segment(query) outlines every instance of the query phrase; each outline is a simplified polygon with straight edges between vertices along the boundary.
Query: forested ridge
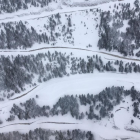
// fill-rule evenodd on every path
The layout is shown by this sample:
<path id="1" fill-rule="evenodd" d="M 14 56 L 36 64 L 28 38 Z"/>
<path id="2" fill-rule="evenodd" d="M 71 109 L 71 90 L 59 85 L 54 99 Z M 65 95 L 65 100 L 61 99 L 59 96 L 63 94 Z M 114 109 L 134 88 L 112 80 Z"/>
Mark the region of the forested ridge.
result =
<path id="1" fill-rule="evenodd" d="M 92 120 L 100 120 L 106 117 L 110 118 L 114 117 L 112 112 L 115 106 L 119 105 L 120 103 L 125 102 L 125 98 L 129 96 L 132 100 L 133 116 L 139 119 L 140 119 L 140 112 L 139 108 L 140 104 L 140 92 L 138 91 L 133 87 L 130 88 L 132 89 L 126 90 L 125 91 L 124 87 L 117 87 L 111 86 L 113 87 L 107 87 L 102 91 L 99 93 L 95 95 L 91 94 L 83 95 L 75 95 L 77 96 L 71 95 L 65 95 L 64 97 L 60 97 L 58 101 L 54 104 L 52 108 L 46 105 L 45 105 L 41 107 L 36 103 L 37 99 L 38 101 L 39 95 L 36 96 L 36 99 L 33 98 L 28 100 L 24 103 L 20 103 L 20 105 L 18 105 L 14 104 L 10 111 L 11 114 L 7 121 L 12 121 L 15 119 L 15 115 L 18 119 L 23 120 L 27 120 L 29 119 L 43 116 L 48 117 L 59 115 L 64 115 L 70 113 L 72 117 L 73 117 L 80 120 L 86 118 Z M 87 112 L 80 112 L 80 106 L 86 106 L 89 105 L 88 110 L 85 111 Z M 128 104 L 127 111 L 129 111 L 130 106 Z"/>
<path id="2" fill-rule="evenodd" d="M 140 65 L 135 63 L 128 63 L 121 61 L 118 60 L 114 61 L 108 61 L 104 62 L 104 61 L 100 56 L 96 55 L 91 56 L 87 56 L 87 58 L 75 57 L 72 53 L 68 54 L 55 51 L 54 53 L 50 53 L 49 51 L 46 53 L 39 53 L 36 55 L 31 55 L 5 56 L 1 56 L 0 58 L 1 82 L 0 81 L 1 90 L 0 88 L 1 93 L 0 100 L 3 102 L 4 98 L 8 98 L 12 97 L 15 93 L 19 93 L 26 90 L 24 86 L 29 85 L 30 87 L 35 86 L 39 83 L 45 82 L 53 78 L 61 77 L 66 76 L 77 74 L 79 74 L 94 73 L 94 69 L 100 72 L 111 72 L 132 73 L 140 73 Z M 34 80 L 37 75 L 37 81 Z"/>

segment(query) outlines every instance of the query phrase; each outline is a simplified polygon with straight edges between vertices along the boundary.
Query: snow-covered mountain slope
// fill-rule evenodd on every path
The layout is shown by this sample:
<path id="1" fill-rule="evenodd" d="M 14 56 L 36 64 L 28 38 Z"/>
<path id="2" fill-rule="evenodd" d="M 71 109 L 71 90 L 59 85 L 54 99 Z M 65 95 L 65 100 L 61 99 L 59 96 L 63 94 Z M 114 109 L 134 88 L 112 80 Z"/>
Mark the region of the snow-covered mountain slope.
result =
<path id="1" fill-rule="evenodd" d="M 112 53 L 136 58 L 139 57 L 139 31 L 135 27 L 139 27 L 139 19 L 137 15 L 139 15 L 138 4 L 133 1 L 129 4 L 129 0 L 124 2 L 113 2 L 108 4 L 104 4 L 100 6 L 96 6 L 93 8 L 81 10 L 79 11 L 75 11 L 53 14 L 49 16 L 45 16 L 36 18 L 32 18 L 22 22 L 22 21 L 13 22 L 1 23 L 1 30 L 0 39 L 1 37 L 0 48 L 3 49 L 26 49 L 31 47 L 34 49 L 39 48 L 40 44 L 44 45 L 44 47 L 50 46 L 54 46 L 84 48 L 89 48 L 94 51 L 108 51 Z"/>
<path id="2" fill-rule="evenodd" d="M 1 15 L 0 20 L 0 140 L 140 140 L 140 70 L 139 47 L 139 38 L 140 34 L 139 29 L 140 4 L 138 0 L 113 1 L 107 0 L 90 0 L 86 1 L 82 0 L 50 1 L 39 0 L 7 1 L 0 0 Z"/>
<path id="3" fill-rule="evenodd" d="M 1 61 L 1 79 L 0 86 L 1 84 L 0 95 L 0 100 L 3 100 L 11 98 L 15 95 L 16 95 L 24 91 L 27 91 L 28 87 L 30 89 L 43 82 L 43 83 L 51 79 L 59 77 L 63 78 L 72 75 L 80 74 L 95 73 L 107 73 L 128 74 L 132 75 L 135 73 L 140 74 L 140 61 L 128 59 L 124 59 L 117 57 L 112 56 L 105 54 L 94 52 L 87 51 L 83 50 L 74 50 L 70 49 L 60 48 L 59 49 L 55 48 L 56 49 L 51 49 L 41 50 L 30 52 L 15 52 L 11 54 L 13 55 L 9 55 L 10 52 L 5 52 L 5 53 L 4 57 L 3 54 L 0 59 Z"/>
<path id="4" fill-rule="evenodd" d="M 38 127 L 44 128 L 51 129 L 61 130 L 61 126 L 62 125 L 62 130 L 65 130 L 65 128 L 69 129 L 80 128 L 87 130 L 92 130 L 92 132 L 96 133 L 101 136 L 108 139 L 115 138 L 114 136 L 139 138 L 139 134 L 133 132 L 133 133 L 130 132 L 125 130 L 126 126 L 129 128 L 135 128 L 135 130 L 140 130 L 139 126 L 140 120 L 137 118 L 133 117 L 133 109 L 132 102 L 129 96 L 121 101 L 120 104 L 115 107 L 112 112 L 114 114 L 113 118 L 110 118 L 106 117 L 105 119 L 99 120 L 93 119 L 91 122 L 90 118 L 88 121 L 86 118 L 81 120 L 77 120 L 74 118 L 70 117 L 71 115 L 69 114 L 62 116 L 59 113 L 59 116 L 49 117 L 37 117 L 33 119 L 25 120 L 19 120 L 17 116 L 14 121 L 10 122 L 6 122 L 5 119 L 9 117 L 9 112 L 13 103 L 17 105 L 22 108 L 24 108 L 19 104 L 24 102 L 30 98 L 35 98 L 36 101 L 39 106 L 48 105 L 53 108 L 53 104 L 60 98 L 58 97 L 62 97 L 65 95 L 69 95 L 73 94 L 73 96 L 78 95 L 76 96 L 83 95 L 87 95 L 87 93 L 91 94 L 96 95 L 106 87 L 110 87 L 114 85 L 117 86 L 124 86 L 126 90 L 127 89 L 132 86 L 135 85 L 136 89 L 139 90 L 139 79 L 136 74 L 127 76 L 128 75 L 121 75 L 121 80 L 119 77 L 118 79 L 118 74 L 99 74 L 95 73 L 97 74 L 82 75 L 67 77 L 69 78 L 54 79 L 50 81 L 40 85 L 34 90 L 27 94 L 27 95 L 12 101 L 12 100 L 7 102 L 7 100 L 1 107 L 1 116 L 5 116 L 2 121 L 4 122 L 1 126 L 1 131 L 5 131 L 7 132 L 11 127 L 15 130 L 18 130 L 22 125 L 23 129 L 19 132 L 28 132 L 31 128 L 32 130 Z M 43 122 L 55 122 L 74 123 L 78 123 L 77 125 L 75 124 L 71 125 L 73 126 L 66 125 L 66 126 L 62 124 L 60 126 L 55 126 L 55 124 L 40 124 Z M 89 109 L 85 110 L 84 104 L 80 106 L 80 111 L 85 111 L 89 112 Z M 27 123 L 34 122 L 31 126 L 27 128 L 26 125 L 23 124 L 29 122 Z M 10 124 L 18 124 L 19 123 L 20 124 L 15 126 L 10 126 Z M 133 124 L 131 124 L 131 120 L 135 120 Z M 100 131 L 105 131 L 104 133 L 100 134 Z M 93 129 L 97 127 L 100 129 Z M 38 98 L 36 98 L 36 95 L 38 95 Z M 131 79 L 131 82 L 128 80 Z M 102 78 L 102 82 L 101 84 L 101 80 Z M 111 132 L 112 130 L 112 133 L 108 133 Z M 96 112 L 98 112 L 97 109 Z M 114 129 L 116 128 L 117 130 Z"/>

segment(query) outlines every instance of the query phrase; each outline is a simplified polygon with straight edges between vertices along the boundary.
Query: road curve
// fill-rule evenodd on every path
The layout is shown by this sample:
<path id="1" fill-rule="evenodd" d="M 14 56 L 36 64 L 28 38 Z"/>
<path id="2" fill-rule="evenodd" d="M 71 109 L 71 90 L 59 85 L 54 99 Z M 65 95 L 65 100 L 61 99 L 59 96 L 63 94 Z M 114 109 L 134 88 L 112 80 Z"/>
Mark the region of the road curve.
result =
<path id="1" fill-rule="evenodd" d="M 12 99 L 8 99 L 11 100 L 15 100 L 20 98 L 26 95 L 38 87 L 37 85 L 36 87 L 35 87 L 26 93 L 22 95 Z"/>
<path id="2" fill-rule="evenodd" d="M 41 50 L 57 49 L 64 49 L 79 50 L 92 52 L 96 53 L 94 52 L 98 53 L 103 54 L 110 56 L 114 56 L 113 57 L 124 59 L 127 60 L 136 61 L 140 62 L 140 59 L 137 59 L 129 58 L 117 55 L 105 52 L 99 51 L 94 51 L 86 49 L 77 48 L 67 47 L 59 47 L 55 46 L 57 47 L 44 47 L 36 49 L 29 50 L 25 51 L 0 51 L 1 52 L 7 52 L 7 53 L 11 52 L 15 52 L 19 53 L 22 52 L 26 53 L 29 52 L 33 52 Z"/>

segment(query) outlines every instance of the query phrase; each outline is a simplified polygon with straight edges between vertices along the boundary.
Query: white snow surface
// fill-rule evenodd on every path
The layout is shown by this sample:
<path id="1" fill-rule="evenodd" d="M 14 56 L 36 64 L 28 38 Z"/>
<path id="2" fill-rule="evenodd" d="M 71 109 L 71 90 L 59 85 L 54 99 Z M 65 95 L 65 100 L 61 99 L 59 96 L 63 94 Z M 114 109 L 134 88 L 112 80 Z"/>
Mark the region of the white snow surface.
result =
<path id="1" fill-rule="evenodd" d="M 113 112 L 114 116 L 112 120 L 109 120 L 106 118 L 101 121 L 93 121 L 85 119 L 83 120 L 77 120 L 73 118 L 69 114 L 62 116 L 48 117 L 50 118 L 41 117 L 34 119 L 26 120 L 18 120 L 16 117 L 16 120 L 12 122 L 7 122 L 6 120 L 9 116 L 9 112 L 14 103 L 18 105 L 23 102 L 31 98 L 35 98 L 37 94 L 40 97 L 35 101 L 41 106 L 46 105 L 53 106 L 57 102 L 59 98 L 65 95 L 76 95 L 87 94 L 89 93 L 95 95 L 107 87 L 116 86 L 124 86 L 125 89 L 129 89 L 133 86 L 140 91 L 140 75 L 133 73 L 131 74 L 113 73 L 110 72 L 100 73 L 95 70 L 93 74 L 82 74 L 72 75 L 68 77 L 58 78 L 52 79 L 44 83 L 38 84 L 37 88 L 30 92 L 26 95 L 22 97 L 15 100 L 5 100 L 4 102 L 0 102 L 0 118 L 4 123 L 0 127 L 0 132 L 18 131 L 23 133 L 27 132 L 36 128 L 43 128 L 56 130 L 78 129 L 91 131 L 98 136 L 98 140 L 103 138 L 108 139 L 112 139 L 129 138 L 133 140 L 140 140 L 140 133 L 133 132 L 125 130 L 125 127 L 130 126 L 131 119 L 133 119 L 135 123 L 133 125 L 134 128 L 140 128 L 140 120 L 133 117 L 132 102 L 130 98 L 126 98 L 124 102 L 114 108 Z M 86 48 L 87 44 L 91 44 L 94 46 L 88 50 L 94 51 L 96 52 L 89 52 L 82 50 L 59 49 L 62 52 L 70 53 L 71 51 L 75 56 L 85 58 L 89 55 L 89 56 L 99 54 L 104 60 L 105 63 L 106 59 L 110 59 L 113 61 L 117 60 L 122 60 L 122 58 L 118 58 L 105 54 L 101 54 L 97 48 L 98 33 L 95 28 L 96 24 L 90 15 L 87 16 L 84 12 L 78 10 L 92 9 L 89 7 L 67 7 L 61 5 L 62 10 L 57 7 L 51 8 L 50 12 L 46 9 L 32 9 L 25 11 L 20 11 L 17 13 L 8 14 L 4 14 L 0 16 L 0 22 L 18 21 L 22 19 L 22 20 L 27 21 L 39 31 L 38 25 L 43 27 L 43 23 L 47 21 L 46 17 L 45 19 L 39 17 L 48 16 L 57 13 L 64 13 L 66 12 L 79 11 L 72 13 L 73 18 L 72 19 L 78 29 L 74 33 L 74 38 L 77 38 L 73 47 L 80 48 Z M 20 54 L 25 55 L 41 53 L 49 50 L 40 50 L 33 52 L 20 52 L 20 50 L 11 50 L 15 52 L 0 52 L 0 55 L 16 55 Z M 41 124 L 41 122 L 58 122 L 79 123 L 70 125 L 66 124 Z M 91 8 L 100 8 L 104 9 L 115 4 L 110 2 L 109 4 L 105 4 L 96 6 Z M 5 126 L 10 124 L 19 123 L 25 123 L 34 122 L 31 126 L 23 125 L 17 125 Z M 44 44 L 36 44 L 32 47 L 35 49 L 43 47 L 51 47 Z M 24 92 L 18 95 L 17 94 L 12 97 L 13 98 L 20 96 L 26 93 L 32 89 L 28 88 Z M 86 2 L 83 0 L 77 0 L 73 1 L 68 1 L 69 5 L 79 2 Z M 82 25 L 80 21 L 86 22 L 86 25 L 88 28 L 81 30 Z M 56 44 L 58 46 L 67 46 L 72 47 L 68 44 L 63 44 L 61 41 Z M 83 106 L 79 109 L 86 112 L 87 108 Z M 88 32 L 86 31 L 92 28 L 86 37 L 83 33 Z M 135 61 L 129 60 L 123 60 L 126 63 Z M 90 0 L 87 2 L 97 2 L 97 0 Z M 53 52 L 58 49 L 51 49 L 48 51 Z M 113 128 L 114 125 L 119 128 L 117 130 Z M 91 23 L 95 24 L 93 29 L 92 26 L 91 27 Z M 31 11 L 37 13 L 32 15 Z M 112 52 L 112 54 L 119 54 L 116 52 Z M 39 20 L 37 19 L 31 20 L 34 18 L 40 18 Z M 125 2 L 130 2 L 130 0 L 126 0 Z M 126 29 L 122 28 L 122 32 Z M 135 63 L 140 64 L 140 61 Z M 119 1 L 115 3 L 120 3 Z M 76 14 L 78 14 L 78 19 Z M 126 108 L 129 107 L 129 110 Z M 35 11 L 39 11 L 38 13 Z"/>

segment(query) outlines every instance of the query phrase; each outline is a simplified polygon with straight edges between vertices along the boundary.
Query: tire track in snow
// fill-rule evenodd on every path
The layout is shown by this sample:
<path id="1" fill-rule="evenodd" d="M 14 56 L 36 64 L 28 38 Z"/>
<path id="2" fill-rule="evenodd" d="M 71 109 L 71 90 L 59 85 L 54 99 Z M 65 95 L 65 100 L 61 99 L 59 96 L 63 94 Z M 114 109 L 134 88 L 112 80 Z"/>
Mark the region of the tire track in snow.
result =
<path id="1" fill-rule="evenodd" d="M 35 120 L 34 122 L 28 123 L 17 123 L 4 126 L 0 127 L 1 128 L 2 128 L 14 125 L 30 125 L 36 122 Z"/>
<path id="2" fill-rule="evenodd" d="M 15 125 L 31 125 L 36 122 L 38 121 L 33 121 L 35 122 L 27 123 L 16 123 L 7 125 L 0 127 L 1 128 L 2 128 Z M 44 123 L 49 124 L 78 124 L 80 123 L 75 123 L 61 122 L 42 122 L 37 124 L 46 124 Z"/>
<path id="3" fill-rule="evenodd" d="M 101 136 L 102 140 L 130 140 L 132 138 L 122 138 L 116 139 L 118 138 L 112 139 L 106 139 L 102 137 Z"/>
<path id="4" fill-rule="evenodd" d="M 130 83 L 134 85 L 134 83 L 132 82 L 127 81 L 117 80 L 117 81 L 121 82 L 125 82 Z"/>
<path id="5" fill-rule="evenodd" d="M 1 108 L 0 107 L 0 111 L 3 111 L 1 109 L 8 107 L 9 105 L 6 106 Z"/>
<path id="6" fill-rule="evenodd" d="M 57 124 L 80 124 L 78 123 L 74 123 L 62 122 L 42 122 L 38 124 L 48 123 Z"/>
<path id="7" fill-rule="evenodd" d="M 116 59 L 111 59 L 103 57 L 107 60 L 116 61 Z"/>
<path id="8" fill-rule="evenodd" d="M 54 49 L 54 48 L 58 49 L 56 48 L 61 49 L 68 49 L 81 50 L 86 51 L 99 53 L 104 54 L 118 58 L 125 59 L 126 60 L 139 61 L 140 63 L 140 60 L 139 59 L 135 59 L 124 57 L 117 55 L 112 54 L 104 52 L 96 51 L 94 51 L 86 49 L 77 48 L 65 47 L 43 47 L 45 48 L 36 49 L 28 51 L 29 52 L 31 52 L 45 49 Z M 24 52 L 23 50 L 22 52 Z"/>
<path id="9" fill-rule="evenodd" d="M 15 100 L 20 98 L 26 95 L 38 87 L 37 85 L 36 87 L 35 87 L 26 93 L 22 95 L 12 99 L 8 99 L 11 100 Z"/>
<path id="10" fill-rule="evenodd" d="M 30 50 L 24 51 L 0 51 L 1 52 L 8 52 L 6 53 L 11 52 L 18 52 L 16 53 L 22 52 L 26 53 L 29 52 L 33 52 L 41 50 L 45 50 L 46 48 L 46 50 L 53 49 L 64 49 L 79 50 L 92 52 L 96 53 L 94 52 L 104 54 L 110 56 L 112 56 L 118 58 L 127 60 L 136 61 L 140 62 L 140 59 L 137 59 L 129 58 L 117 55 L 108 53 L 106 52 L 104 52 L 100 51 L 102 52 L 98 51 L 94 51 L 86 49 L 77 48 L 67 47 L 59 47 L 55 46 L 57 47 L 45 47 L 37 49 Z"/>

